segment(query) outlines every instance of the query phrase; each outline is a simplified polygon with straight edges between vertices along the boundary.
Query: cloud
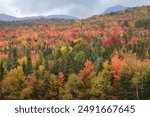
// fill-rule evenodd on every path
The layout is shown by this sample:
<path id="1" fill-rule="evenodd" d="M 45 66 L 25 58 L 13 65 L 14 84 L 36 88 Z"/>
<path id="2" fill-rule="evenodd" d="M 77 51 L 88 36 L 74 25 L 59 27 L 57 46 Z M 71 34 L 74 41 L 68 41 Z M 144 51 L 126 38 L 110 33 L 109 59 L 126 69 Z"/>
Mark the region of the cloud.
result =
<path id="1" fill-rule="evenodd" d="M 114 5 L 119 4 L 126 6 L 137 6 L 146 5 L 150 5 L 150 0 L 0 0 L 1 5 L 0 10 L 1 13 L 5 13 L 16 16 L 22 16 L 41 15 L 47 15 L 58 14 L 62 14 L 74 16 L 82 18 L 85 18 L 96 14 L 100 14 L 102 12 L 107 8 Z"/>
<path id="2" fill-rule="evenodd" d="M 95 9 L 95 5 L 96 7 L 98 2 L 99 4 L 99 0 L 68 0 L 11 0 L 13 1 L 11 3 L 13 7 L 15 7 L 19 9 L 21 13 L 29 15 L 34 14 L 34 15 L 45 14 L 47 15 L 47 13 L 52 14 L 56 13 L 57 14 L 61 13 L 64 14 L 73 15 L 81 17 L 85 17 L 89 15 Z"/>

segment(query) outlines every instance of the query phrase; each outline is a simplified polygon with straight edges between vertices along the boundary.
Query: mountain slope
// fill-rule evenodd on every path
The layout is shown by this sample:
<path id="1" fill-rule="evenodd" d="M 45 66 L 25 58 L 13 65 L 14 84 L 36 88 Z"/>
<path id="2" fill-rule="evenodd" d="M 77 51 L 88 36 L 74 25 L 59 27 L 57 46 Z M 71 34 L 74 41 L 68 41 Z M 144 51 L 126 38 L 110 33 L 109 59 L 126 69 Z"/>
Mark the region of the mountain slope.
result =
<path id="1" fill-rule="evenodd" d="M 0 20 L 3 21 L 15 21 L 20 19 L 18 18 L 4 14 L 0 14 Z"/>
<path id="2" fill-rule="evenodd" d="M 103 12 L 104 14 L 113 12 L 122 11 L 126 9 L 127 9 L 127 7 L 120 5 L 116 5 L 108 8 Z"/>

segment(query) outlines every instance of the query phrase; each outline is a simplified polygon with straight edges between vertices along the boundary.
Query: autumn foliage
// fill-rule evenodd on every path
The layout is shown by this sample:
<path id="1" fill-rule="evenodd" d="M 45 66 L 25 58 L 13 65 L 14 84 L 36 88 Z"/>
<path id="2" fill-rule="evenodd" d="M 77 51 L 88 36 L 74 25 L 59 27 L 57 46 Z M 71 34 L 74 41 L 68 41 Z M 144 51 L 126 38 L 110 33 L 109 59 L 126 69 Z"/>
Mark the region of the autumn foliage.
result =
<path id="1" fill-rule="evenodd" d="M 121 65 L 121 58 L 120 60 L 116 54 L 112 59 L 112 70 L 113 76 L 115 81 L 119 81 L 120 79 L 121 67 L 120 69 Z"/>
<path id="2" fill-rule="evenodd" d="M 48 20 L 40 19 L 31 21 L 9 22 L 0 22 L 0 99 L 47 99 L 51 100 L 56 99 L 111 99 L 129 99 L 133 100 L 138 99 L 150 99 L 150 27 L 150 14 L 149 16 L 150 6 L 142 6 L 144 7 L 131 8 L 122 12 L 118 12 L 110 14 L 93 16 L 87 19 L 75 20 Z"/>

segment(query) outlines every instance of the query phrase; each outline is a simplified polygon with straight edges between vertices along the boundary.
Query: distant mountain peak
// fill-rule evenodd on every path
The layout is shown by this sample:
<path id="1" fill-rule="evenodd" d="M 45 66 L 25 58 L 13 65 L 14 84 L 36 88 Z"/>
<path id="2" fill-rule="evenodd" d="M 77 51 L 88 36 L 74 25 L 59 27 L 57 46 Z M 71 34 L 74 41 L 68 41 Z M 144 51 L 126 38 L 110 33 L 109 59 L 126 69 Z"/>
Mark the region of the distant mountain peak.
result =
<path id="1" fill-rule="evenodd" d="M 119 4 L 108 8 L 103 12 L 104 14 L 114 12 L 122 11 L 128 8 L 122 5 Z"/>

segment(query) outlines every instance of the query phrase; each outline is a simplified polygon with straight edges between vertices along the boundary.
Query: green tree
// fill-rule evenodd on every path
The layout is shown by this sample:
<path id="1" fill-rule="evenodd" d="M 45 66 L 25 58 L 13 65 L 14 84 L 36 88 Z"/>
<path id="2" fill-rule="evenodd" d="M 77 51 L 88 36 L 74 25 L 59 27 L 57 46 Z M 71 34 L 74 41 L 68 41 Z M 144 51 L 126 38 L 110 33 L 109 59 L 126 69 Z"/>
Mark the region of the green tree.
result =
<path id="1" fill-rule="evenodd" d="M 108 61 L 105 61 L 103 64 L 103 71 L 99 73 L 99 75 L 93 78 L 91 82 L 91 92 L 90 90 L 91 95 L 91 99 L 110 99 L 112 88 L 112 75 L 111 71 L 110 66 L 108 63 Z"/>
<path id="2" fill-rule="evenodd" d="M 4 69 L 3 62 L 1 62 L 0 65 L 0 81 L 2 81 L 4 76 Z"/>
<path id="3" fill-rule="evenodd" d="M 74 63 L 75 67 L 74 65 L 75 71 L 77 73 L 82 69 L 83 69 L 86 57 L 85 59 L 85 55 L 83 51 L 79 51 L 78 54 L 77 52 L 74 58 Z"/>
<path id="4" fill-rule="evenodd" d="M 101 69 L 102 71 L 103 63 L 103 57 L 99 57 L 101 58 L 97 58 L 97 60 L 95 62 L 95 70 L 97 76 L 99 72 Z"/>
<path id="5" fill-rule="evenodd" d="M 11 69 L 13 69 L 13 63 L 14 65 L 13 58 L 13 51 L 12 44 L 10 42 L 8 45 L 8 57 L 7 68 L 10 72 Z"/>
<path id="6" fill-rule="evenodd" d="M 2 95 L 1 84 L 4 77 L 4 69 L 3 62 L 1 62 L 0 65 L 0 99 L 3 99 Z"/>
<path id="7" fill-rule="evenodd" d="M 31 55 L 31 51 L 30 47 L 28 47 L 26 53 L 27 58 L 27 62 L 25 70 L 25 74 L 28 75 L 32 73 L 33 73 L 33 69 Z"/>
<path id="8" fill-rule="evenodd" d="M 14 48 L 13 49 L 13 68 L 17 68 L 18 64 L 19 66 L 18 59 L 18 51 L 16 47 Z"/>
<path id="9" fill-rule="evenodd" d="M 44 65 L 46 70 L 49 71 L 50 70 L 48 60 L 48 56 L 45 57 Z"/>

